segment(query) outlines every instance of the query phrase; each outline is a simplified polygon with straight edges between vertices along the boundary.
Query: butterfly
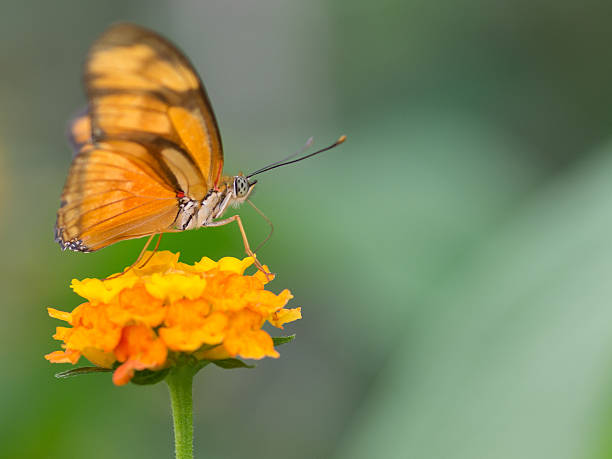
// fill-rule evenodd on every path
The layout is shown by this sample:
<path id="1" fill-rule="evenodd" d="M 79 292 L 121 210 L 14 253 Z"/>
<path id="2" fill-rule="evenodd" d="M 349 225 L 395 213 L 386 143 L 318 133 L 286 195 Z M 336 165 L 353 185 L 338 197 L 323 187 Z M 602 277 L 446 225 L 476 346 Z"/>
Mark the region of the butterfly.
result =
<path id="1" fill-rule="evenodd" d="M 84 84 L 88 100 L 87 110 L 71 122 L 69 136 L 75 152 L 61 197 L 55 230 L 55 238 L 62 248 L 80 252 L 92 252 L 123 240 L 150 236 L 145 249 L 155 235 L 204 227 L 219 226 L 234 222 L 238 224 L 247 254 L 255 258 L 257 267 L 263 269 L 250 248 L 240 217 L 236 215 L 223 219 L 226 209 L 246 202 L 258 181 L 251 178 L 262 172 L 301 160 L 334 147 L 344 141 L 344 135 L 331 146 L 297 159 L 293 155 L 248 175 L 224 176 L 222 142 L 217 122 L 207 93 L 193 66 L 179 49 L 155 32 L 136 25 L 123 23 L 110 26 L 93 44 L 85 61 Z"/>

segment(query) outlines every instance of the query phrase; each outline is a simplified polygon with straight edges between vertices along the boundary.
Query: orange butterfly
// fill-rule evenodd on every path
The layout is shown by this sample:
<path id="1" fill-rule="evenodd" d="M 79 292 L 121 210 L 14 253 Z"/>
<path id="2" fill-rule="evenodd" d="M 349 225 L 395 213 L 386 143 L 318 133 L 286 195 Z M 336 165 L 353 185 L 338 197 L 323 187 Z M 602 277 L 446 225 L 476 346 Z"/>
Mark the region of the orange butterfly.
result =
<path id="1" fill-rule="evenodd" d="M 71 140 L 77 152 L 72 162 L 63 192 L 55 230 L 55 238 L 62 248 L 83 252 L 92 252 L 122 240 L 150 236 L 147 247 L 154 235 L 202 227 L 219 226 L 235 221 L 239 226 L 247 254 L 255 257 L 249 246 L 240 217 L 236 215 L 220 220 L 228 206 L 244 203 L 252 192 L 257 180 L 248 180 L 258 173 L 301 160 L 331 148 L 345 140 L 344 136 L 331 146 L 298 159 L 280 161 L 248 175 L 222 176 L 223 152 L 218 126 L 207 94 L 195 70 L 186 57 L 171 43 L 154 32 L 132 24 L 118 24 L 110 27 L 93 45 L 86 60 L 84 79 L 89 103 L 87 112 L 73 121 L 71 128 Z"/>

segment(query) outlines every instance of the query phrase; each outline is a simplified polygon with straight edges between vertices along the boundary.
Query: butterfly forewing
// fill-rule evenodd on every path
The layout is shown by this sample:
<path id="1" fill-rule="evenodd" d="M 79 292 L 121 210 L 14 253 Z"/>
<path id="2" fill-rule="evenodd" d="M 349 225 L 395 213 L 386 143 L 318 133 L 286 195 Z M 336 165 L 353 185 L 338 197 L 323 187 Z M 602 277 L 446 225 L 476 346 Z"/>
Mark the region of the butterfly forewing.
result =
<path id="1" fill-rule="evenodd" d="M 194 69 L 187 59 L 175 46 L 153 32 L 130 24 L 119 24 L 108 29 L 93 45 L 86 63 L 85 80 L 94 139 L 115 138 L 121 137 L 147 144 L 153 136 L 173 144 L 188 155 L 202 177 L 202 184 L 192 184 L 192 197 L 201 199 L 217 180 L 223 161 L 221 141 L 216 121 L 206 93 Z"/>
<path id="2" fill-rule="evenodd" d="M 151 31 L 129 24 L 119 24 L 108 29 L 92 46 L 85 67 L 85 85 L 89 101 L 88 111 L 75 119 L 71 125 L 70 138 L 77 152 L 72 163 L 62 196 L 62 205 L 58 212 L 56 236 L 64 248 L 85 251 L 94 251 L 118 241 L 163 232 L 173 228 L 179 209 L 178 197 L 184 194 L 193 199 L 202 199 L 220 178 L 223 162 L 222 146 L 216 121 L 206 93 L 194 69 L 182 53 L 168 41 Z"/>

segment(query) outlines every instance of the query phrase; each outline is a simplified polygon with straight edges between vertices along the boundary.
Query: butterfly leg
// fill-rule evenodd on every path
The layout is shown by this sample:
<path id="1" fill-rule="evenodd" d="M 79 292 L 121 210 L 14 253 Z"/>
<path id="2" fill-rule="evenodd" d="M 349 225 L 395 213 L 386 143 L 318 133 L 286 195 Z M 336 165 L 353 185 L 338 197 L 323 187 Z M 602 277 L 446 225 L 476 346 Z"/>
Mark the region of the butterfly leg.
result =
<path id="1" fill-rule="evenodd" d="M 274 233 L 274 226 L 271 220 L 258 208 L 248 199 L 246 201 L 250 204 L 259 215 L 268 223 L 270 227 L 270 231 L 268 235 L 258 246 L 255 250 L 255 252 L 259 251 L 268 241 L 272 236 Z"/>
<path id="2" fill-rule="evenodd" d="M 233 216 L 222 220 L 205 223 L 207 224 L 203 225 L 207 227 L 212 227 L 223 226 L 230 223 L 235 222 L 238 224 L 241 233 L 246 254 L 254 259 L 254 263 L 258 270 L 262 272 L 266 277 L 268 281 L 272 280 L 274 275 L 273 273 L 266 271 L 266 270 L 256 257 L 256 255 L 251 249 L 241 220 L 239 215 L 235 215 Z"/>
<path id="3" fill-rule="evenodd" d="M 152 251 L 151 254 L 143 264 L 139 266 L 140 269 L 144 268 L 149 262 L 153 257 L 159 248 L 161 240 L 163 233 L 159 233 L 158 237 L 159 236 L 155 246 Z M 145 253 L 141 253 L 141 254 L 138 261 L 134 263 L 134 265 L 141 259 L 144 254 Z"/>
<path id="4" fill-rule="evenodd" d="M 149 236 L 144 246 L 136 260 L 126 269 L 120 273 L 115 274 L 104 279 L 104 280 L 108 280 L 120 277 L 129 271 L 139 263 L 143 257 L 145 253 L 153 238 L 155 237 L 156 233 Z M 161 238 L 161 233 L 158 235 L 160 236 L 157 242 L 153 253 L 146 261 L 141 267 L 143 267 L 149 262 L 153 255 L 157 250 L 159 246 Z"/>

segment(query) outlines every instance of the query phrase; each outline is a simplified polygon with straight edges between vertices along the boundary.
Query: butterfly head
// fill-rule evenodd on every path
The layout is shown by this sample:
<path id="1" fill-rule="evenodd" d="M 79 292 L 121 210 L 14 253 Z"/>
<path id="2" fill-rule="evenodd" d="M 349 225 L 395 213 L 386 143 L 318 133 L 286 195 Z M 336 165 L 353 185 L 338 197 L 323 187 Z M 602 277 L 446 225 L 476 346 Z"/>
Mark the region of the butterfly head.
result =
<path id="1" fill-rule="evenodd" d="M 257 180 L 250 180 L 246 177 L 241 174 L 236 176 L 232 177 L 231 191 L 232 195 L 232 204 L 237 205 L 241 204 L 249 197 L 253 190 Z"/>

